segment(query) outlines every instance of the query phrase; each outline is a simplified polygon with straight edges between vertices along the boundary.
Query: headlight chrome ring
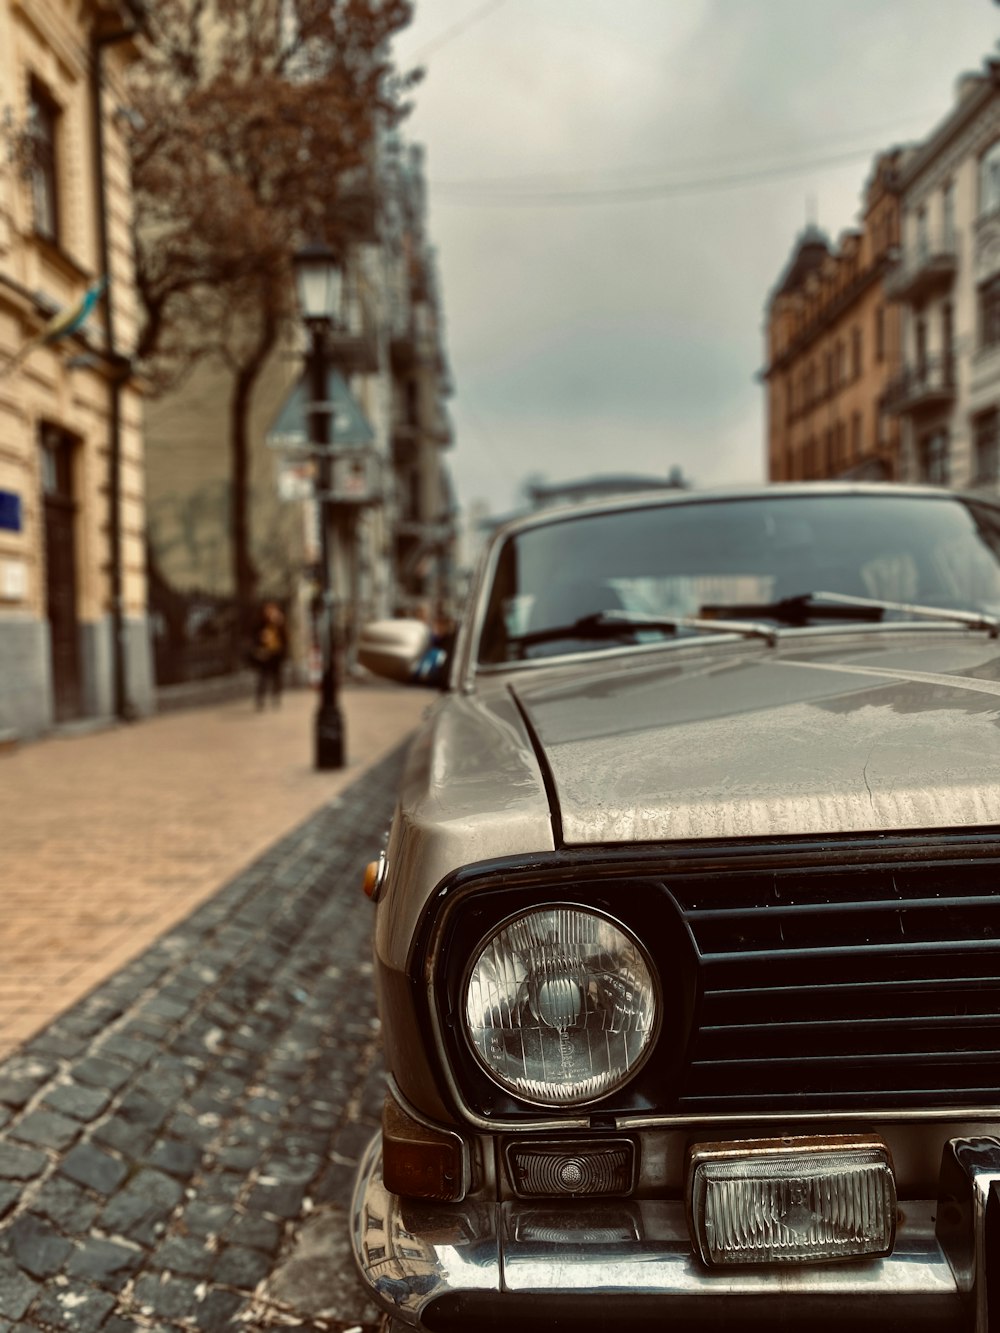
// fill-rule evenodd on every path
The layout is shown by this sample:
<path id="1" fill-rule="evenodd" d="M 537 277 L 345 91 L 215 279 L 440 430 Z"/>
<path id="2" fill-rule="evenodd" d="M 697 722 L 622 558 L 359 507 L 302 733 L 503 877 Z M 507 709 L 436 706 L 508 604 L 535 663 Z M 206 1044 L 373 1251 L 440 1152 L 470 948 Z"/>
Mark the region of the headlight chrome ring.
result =
<path id="1" fill-rule="evenodd" d="M 477 945 L 462 994 L 462 1024 L 472 1052 L 490 1078 L 514 1096 L 540 1106 L 578 1106 L 606 1097 L 632 1078 L 652 1050 L 660 1018 L 659 992 L 652 963 L 638 941 L 620 924 L 596 911 L 573 904 L 551 904 L 521 912 L 500 923 Z"/>

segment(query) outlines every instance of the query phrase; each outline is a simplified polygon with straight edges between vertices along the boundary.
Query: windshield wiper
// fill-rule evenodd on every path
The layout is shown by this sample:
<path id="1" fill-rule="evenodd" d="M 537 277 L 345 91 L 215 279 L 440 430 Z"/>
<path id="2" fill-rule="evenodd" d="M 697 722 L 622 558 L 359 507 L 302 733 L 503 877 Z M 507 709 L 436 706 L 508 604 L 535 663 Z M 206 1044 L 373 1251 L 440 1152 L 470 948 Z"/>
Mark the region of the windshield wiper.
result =
<path id="1" fill-rule="evenodd" d="M 765 639 L 773 647 L 777 636 L 774 628 L 765 624 L 739 620 L 704 619 L 695 617 L 661 617 L 619 610 L 606 610 L 587 615 L 570 624 L 548 628 L 509 638 L 509 642 L 522 648 L 559 640 L 573 638 L 592 639 L 613 638 L 636 630 L 651 629 L 674 633 L 681 629 L 687 629 Z"/>
<path id="2" fill-rule="evenodd" d="M 887 612 L 923 617 L 963 624 L 975 629 L 984 629 L 994 638 L 1000 636 L 1000 618 L 982 613 L 821 591 L 814 591 L 767 604 L 734 604 L 717 607 L 722 612 L 738 615 L 772 616 L 776 619 L 804 623 L 810 618 L 865 619 L 880 621 Z"/>

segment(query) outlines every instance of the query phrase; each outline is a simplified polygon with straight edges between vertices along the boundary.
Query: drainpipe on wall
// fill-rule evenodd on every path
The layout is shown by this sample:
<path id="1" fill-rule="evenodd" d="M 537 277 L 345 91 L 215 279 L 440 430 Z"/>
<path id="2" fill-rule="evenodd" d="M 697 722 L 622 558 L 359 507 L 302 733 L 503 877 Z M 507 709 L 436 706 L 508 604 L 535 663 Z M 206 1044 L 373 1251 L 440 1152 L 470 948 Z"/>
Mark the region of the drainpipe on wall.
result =
<path id="1" fill-rule="evenodd" d="M 121 439 L 121 402 L 123 385 L 131 373 L 131 360 L 118 351 L 116 342 L 107 209 L 103 107 L 103 52 L 106 47 L 131 40 L 142 30 L 139 22 L 134 27 L 92 35 L 89 79 L 92 117 L 92 136 L 100 271 L 105 281 L 103 309 L 107 360 L 109 367 L 109 476 L 108 480 L 112 642 L 113 707 L 115 716 L 124 721 L 134 720 L 137 711 L 128 696 L 126 669 L 124 604 L 123 599 L 121 487 L 122 444 Z"/>

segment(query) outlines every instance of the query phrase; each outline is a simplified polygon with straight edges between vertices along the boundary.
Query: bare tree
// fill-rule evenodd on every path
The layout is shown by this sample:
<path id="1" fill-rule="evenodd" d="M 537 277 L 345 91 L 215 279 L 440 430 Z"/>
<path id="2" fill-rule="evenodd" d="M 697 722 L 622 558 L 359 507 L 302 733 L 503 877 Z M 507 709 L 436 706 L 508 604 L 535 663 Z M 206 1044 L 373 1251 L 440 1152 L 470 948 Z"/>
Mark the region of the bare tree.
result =
<path id="1" fill-rule="evenodd" d="M 137 64 L 131 90 L 133 114 L 132 157 L 137 229 L 137 279 L 143 314 L 137 352 L 155 386 L 176 385 L 189 367 L 206 356 L 218 357 L 230 373 L 231 527 L 235 592 L 242 611 L 253 602 L 256 577 L 250 552 L 248 420 L 254 387 L 277 344 L 295 299 L 289 260 L 304 240 L 320 237 L 342 248 L 352 236 L 351 191 L 370 165 L 376 127 L 394 124 L 407 110 L 404 99 L 413 79 L 398 76 L 387 56 L 390 37 L 410 20 L 410 0 L 157 0 L 146 58 Z"/>

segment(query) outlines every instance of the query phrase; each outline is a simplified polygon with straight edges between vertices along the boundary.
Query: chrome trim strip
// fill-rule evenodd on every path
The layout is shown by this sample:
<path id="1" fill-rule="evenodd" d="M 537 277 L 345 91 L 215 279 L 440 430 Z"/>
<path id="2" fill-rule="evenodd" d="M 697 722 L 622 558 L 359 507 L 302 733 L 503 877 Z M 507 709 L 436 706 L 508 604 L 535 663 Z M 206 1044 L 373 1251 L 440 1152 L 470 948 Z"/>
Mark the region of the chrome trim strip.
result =
<path id="1" fill-rule="evenodd" d="M 945 1121 L 973 1122 L 981 1120 L 994 1123 L 1000 1118 L 999 1107 L 877 1108 L 858 1109 L 846 1105 L 831 1111 L 786 1110 L 779 1112 L 748 1112 L 718 1113 L 699 1115 L 695 1113 L 640 1116 L 616 1116 L 615 1128 L 621 1131 L 645 1128 L 667 1128 L 738 1124 L 742 1126 L 777 1123 L 843 1124 L 856 1121 L 877 1122 L 935 1123 Z M 491 1127 L 501 1128 L 498 1121 Z"/>
<path id="2" fill-rule="evenodd" d="M 521 1294 L 567 1299 L 613 1293 L 625 1326 L 631 1299 L 651 1296 L 664 1303 L 664 1322 L 669 1324 L 671 1300 L 687 1319 L 716 1326 L 739 1305 L 791 1299 L 802 1313 L 887 1316 L 919 1310 L 923 1326 L 960 1328 L 961 1301 L 956 1280 L 934 1232 L 935 1200 L 902 1203 L 894 1253 L 885 1259 L 711 1273 L 694 1260 L 682 1202 L 608 1200 L 599 1204 L 466 1202 L 452 1206 L 411 1203 L 386 1193 L 382 1181 L 377 1137 L 361 1163 L 351 1214 L 351 1243 L 363 1282 L 374 1299 L 395 1318 L 416 1328 L 425 1317 L 433 1325 L 433 1304 L 457 1293 L 478 1293 L 483 1304 L 502 1311 L 505 1297 Z"/>
<path id="3" fill-rule="evenodd" d="M 383 848 L 378 855 L 376 875 L 370 898 L 373 903 L 377 903 L 381 897 L 386 881 L 388 873 L 387 849 Z"/>
<path id="4" fill-rule="evenodd" d="M 709 1127 L 738 1125 L 744 1129 L 769 1125 L 837 1125 L 841 1130 L 846 1123 L 868 1123 L 933 1124 L 951 1121 L 967 1124 L 983 1121 L 991 1129 L 1000 1121 L 1000 1108 L 952 1107 L 928 1109 L 854 1109 L 846 1107 L 835 1111 L 817 1111 L 733 1113 L 706 1115 L 691 1114 L 614 1116 L 614 1126 L 602 1124 L 602 1130 L 625 1133 L 650 1129 L 697 1129 Z M 536 1134 L 542 1131 L 559 1131 L 591 1128 L 590 1116 L 577 1116 L 557 1119 L 540 1117 L 529 1121 L 511 1121 L 481 1117 L 466 1106 L 457 1096 L 453 1082 L 449 1078 L 448 1085 L 468 1123 L 477 1129 L 492 1133 Z"/>

